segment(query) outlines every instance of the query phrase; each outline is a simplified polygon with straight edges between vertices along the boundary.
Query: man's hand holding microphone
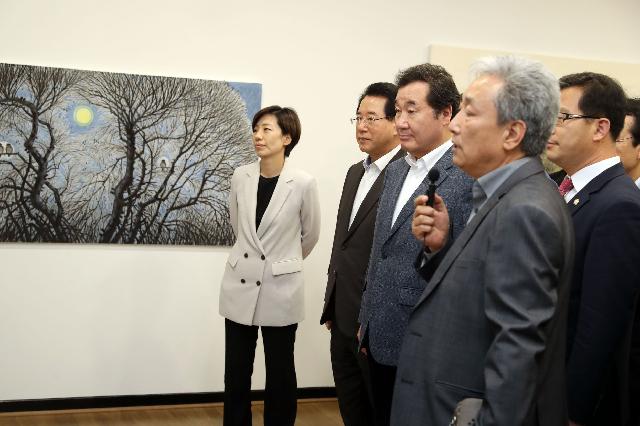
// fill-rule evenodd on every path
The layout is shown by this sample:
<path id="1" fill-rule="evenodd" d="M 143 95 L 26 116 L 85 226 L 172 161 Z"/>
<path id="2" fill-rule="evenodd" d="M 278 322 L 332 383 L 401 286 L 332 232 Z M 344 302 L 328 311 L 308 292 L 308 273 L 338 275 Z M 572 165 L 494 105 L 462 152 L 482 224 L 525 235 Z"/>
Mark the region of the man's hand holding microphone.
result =
<path id="1" fill-rule="evenodd" d="M 412 223 L 412 233 L 418 240 L 422 241 L 426 249 L 433 253 L 444 247 L 448 240 L 450 223 L 447 209 L 443 199 L 435 193 L 436 186 L 435 183 L 438 179 L 440 174 L 437 169 L 433 168 L 429 171 L 428 177 L 430 184 L 426 195 L 418 196 L 415 200 L 415 208 Z"/>

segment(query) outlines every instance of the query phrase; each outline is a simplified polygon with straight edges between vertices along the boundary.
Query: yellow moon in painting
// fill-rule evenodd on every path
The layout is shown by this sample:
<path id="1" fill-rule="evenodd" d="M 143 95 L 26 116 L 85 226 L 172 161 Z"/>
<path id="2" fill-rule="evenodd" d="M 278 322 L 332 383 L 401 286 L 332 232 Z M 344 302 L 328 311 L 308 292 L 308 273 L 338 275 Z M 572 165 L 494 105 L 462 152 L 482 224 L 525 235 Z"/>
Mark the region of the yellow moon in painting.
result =
<path id="1" fill-rule="evenodd" d="M 88 107 L 84 106 L 79 106 L 75 108 L 73 116 L 76 123 L 81 126 L 87 126 L 92 123 L 93 119 L 94 119 L 93 115 L 93 111 Z"/>

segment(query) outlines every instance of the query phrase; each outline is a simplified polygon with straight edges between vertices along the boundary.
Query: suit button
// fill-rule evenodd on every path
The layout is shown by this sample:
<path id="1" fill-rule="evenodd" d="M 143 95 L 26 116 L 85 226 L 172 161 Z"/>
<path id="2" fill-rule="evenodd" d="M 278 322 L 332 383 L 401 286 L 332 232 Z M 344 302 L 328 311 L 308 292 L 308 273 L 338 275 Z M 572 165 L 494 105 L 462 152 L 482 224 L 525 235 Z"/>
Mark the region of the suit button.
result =
<path id="1" fill-rule="evenodd" d="M 265 256 L 263 255 L 261 255 L 261 260 L 265 260 Z"/>
<path id="2" fill-rule="evenodd" d="M 257 286 L 260 286 L 261 284 L 260 280 L 259 282 L 258 280 L 256 283 Z"/>
<path id="3" fill-rule="evenodd" d="M 244 253 L 244 258 L 248 258 L 248 253 Z"/>
<path id="4" fill-rule="evenodd" d="M 244 279 L 242 279 L 240 280 L 242 284 L 246 283 L 246 280 Z"/>

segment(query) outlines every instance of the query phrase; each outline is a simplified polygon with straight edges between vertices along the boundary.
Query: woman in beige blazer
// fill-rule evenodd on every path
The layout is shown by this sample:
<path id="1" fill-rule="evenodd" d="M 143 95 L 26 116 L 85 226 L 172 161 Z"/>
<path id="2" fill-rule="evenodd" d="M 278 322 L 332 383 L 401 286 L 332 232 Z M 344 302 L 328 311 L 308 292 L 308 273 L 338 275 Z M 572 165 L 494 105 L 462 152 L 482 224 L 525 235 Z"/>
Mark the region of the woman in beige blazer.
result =
<path id="1" fill-rule="evenodd" d="M 221 315 L 225 317 L 225 380 L 224 425 L 251 425 L 251 399 L 250 390 L 258 328 L 262 330 L 266 369 L 264 425 L 294 425 L 296 414 L 296 390 L 297 386 L 293 352 L 297 325 L 304 317 L 303 259 L 311 252 L 319 237 L 320 212 L 315 179 L 303 171 L 292 168 L 286 159 L 300 138 L 301 129 L 299 119 L 293 109 L 271 106 L 258 111 L 253 120 L 253 142 L 260 161 L 236 169 L 231 180 L 230 215 L 236 241 L 229 256 L 221 286 L 219 307 Z"/>

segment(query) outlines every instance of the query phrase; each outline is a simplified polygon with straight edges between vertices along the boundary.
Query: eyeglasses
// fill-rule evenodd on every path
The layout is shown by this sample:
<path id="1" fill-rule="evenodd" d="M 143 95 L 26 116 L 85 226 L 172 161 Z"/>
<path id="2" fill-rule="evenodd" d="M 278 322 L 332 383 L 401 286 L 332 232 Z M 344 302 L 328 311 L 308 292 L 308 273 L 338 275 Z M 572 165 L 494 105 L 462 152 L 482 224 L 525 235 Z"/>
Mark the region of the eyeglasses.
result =
<path id="1" fill-rule="evenodd" d="M 374 117 L 356 117 L 350 119 L 351 124 L 357 125 L 358 124 L 363 123 L 367 126 L 369 126 L 373 125 L 376 121 L 381 120 L 387 119 L 390 117 L 382 117 L 378 118 Z"/>
<path id="2" fill-rule="evenodd" d="M 634 137 L 630 135 L 631 136 L 629 136 L 615 140 L 615 142 L 623 142 L 627 140 L 633 140 L 634 138 Z"/>
<path id="3" fill-rule="evenodd" d="M 575 119 L 598 119 L 602 117 L 591 116 L 576 114 L 572 114 L 563 112 L 559 112 L 557 118 L 557 124 L 563 124 L 565 121 Z"/>

